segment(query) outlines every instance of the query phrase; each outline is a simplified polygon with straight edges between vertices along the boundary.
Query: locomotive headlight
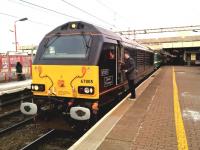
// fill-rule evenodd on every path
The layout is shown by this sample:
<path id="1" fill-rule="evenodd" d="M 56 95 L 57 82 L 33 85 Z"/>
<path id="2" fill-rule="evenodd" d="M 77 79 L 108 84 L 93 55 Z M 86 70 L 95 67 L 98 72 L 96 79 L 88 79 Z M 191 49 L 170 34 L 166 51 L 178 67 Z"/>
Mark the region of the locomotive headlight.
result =
<path id="1" fill-rule="evenodd" d="M 45 85 L 43 84 L 32 84 L 31 86 L 31 90 L 34 91 L 45 91 Z"/>
<path id="2" fill-rule="evenodd" d="M 90 88 L 90 93 L 93 93 L 93 88 Z"/>
<path id="3" fill-rule="evenodd" d="M 38 91 L 39 90 L 39 86 L 37 85 L 35 85 L 34 88 L 34 90 Z"/>
<path id="4" fill-rule="evenodd" d="M 79 86 L 78 89 L 78 93 L 81 94 L 92 94 L 90 95 L 94 94 L 94 87 L 92 86 Z"/>
<path id="5" fill-rule="evenodd" d="M 88 94 L 90 93 L 90 89 L 87 87 L 85 87 L 84 90 L 85 93 Z"/>
<path id="6" fill-rule="evenodd" d="M 78 26 L 74 23 L 72 25 L 71 23 L 71 28 L 74 29 Z"/>

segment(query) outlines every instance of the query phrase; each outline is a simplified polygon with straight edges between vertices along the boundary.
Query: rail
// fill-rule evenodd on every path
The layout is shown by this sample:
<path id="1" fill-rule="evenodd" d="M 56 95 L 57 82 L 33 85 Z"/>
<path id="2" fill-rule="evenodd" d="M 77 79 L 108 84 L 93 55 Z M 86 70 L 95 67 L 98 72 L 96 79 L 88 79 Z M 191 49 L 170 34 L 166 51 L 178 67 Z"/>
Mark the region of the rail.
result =
<path id="1" fill-rule="evenodd" d="M 36 146 L 42 143 L 48 139 L 51 137 L 49 136 L 53 136 L 51 135 L 55 134 L 56 130 L 54 129 L 53 129 L 49 131 L 48 132 L 37 139 L 32 142 L 21 149 L 19 150 L 33 150 L 37 147 Z"/>
<path id="2" fill-rule="evenodd" d="M 9 126 L 10 127 L 5 128 L 1 130 L 0 131 L 0 135 L 7 133 L 10 131 L 15 129 L 28 123 L 32 121 L 33 121 L 34 117 L 29 117 L 31 118 L 26 118 L 26 119 L 22 121 Z"/>

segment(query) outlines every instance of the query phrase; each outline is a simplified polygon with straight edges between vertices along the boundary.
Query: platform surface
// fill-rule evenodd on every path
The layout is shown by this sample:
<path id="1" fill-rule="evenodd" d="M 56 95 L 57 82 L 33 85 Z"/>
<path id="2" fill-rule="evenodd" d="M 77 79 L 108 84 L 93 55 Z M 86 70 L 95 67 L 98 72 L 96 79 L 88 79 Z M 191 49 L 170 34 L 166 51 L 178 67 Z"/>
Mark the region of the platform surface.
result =
<path id="1" fill-rule="evenodd" d="M 160 72 L 141 95 L 137 99 L 134 103 L 117 123 L 113 129 L 109 132 L 97 149 L 100 150 L 178 150 L 188 150 L 186 149 L 195 150 L 200 150 L 200 67 L 189 67 L 170 66 L 166 67 L 162 67 Z"/>
<path id="2" fill-rule="evenodd" d="M 0 95 L 13 93 L 21 91 L 25 89 L 30 89 L 31 87 L 30 88 L 32 80 L 30 79 L 26 79 L 28 80 L 18 81 L 13 81 L 5 83 L 0 83 Z"/>

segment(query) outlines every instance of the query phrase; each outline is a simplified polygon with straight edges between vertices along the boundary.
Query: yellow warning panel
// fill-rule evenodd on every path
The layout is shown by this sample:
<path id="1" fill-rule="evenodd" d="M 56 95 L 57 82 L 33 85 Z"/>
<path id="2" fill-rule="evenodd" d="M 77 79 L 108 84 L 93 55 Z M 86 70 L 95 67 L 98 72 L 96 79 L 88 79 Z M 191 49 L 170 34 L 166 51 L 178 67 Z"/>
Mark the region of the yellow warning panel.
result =
<path id="1" fill-rule="evenodd" d="M 32 68 L 32 84 L 36 85 L 35 87 L 42 85 L 45 85 L 45 90 L 41 91 L 36 89 L 37 90 L 33 90 L 33 94 L 35 95 L 48 96 L 71 97 L 78 98 L 98 99 L 99 97 L 99 70 L 98 66 L 92 66 L 72 65 L 33 65 Z"/>

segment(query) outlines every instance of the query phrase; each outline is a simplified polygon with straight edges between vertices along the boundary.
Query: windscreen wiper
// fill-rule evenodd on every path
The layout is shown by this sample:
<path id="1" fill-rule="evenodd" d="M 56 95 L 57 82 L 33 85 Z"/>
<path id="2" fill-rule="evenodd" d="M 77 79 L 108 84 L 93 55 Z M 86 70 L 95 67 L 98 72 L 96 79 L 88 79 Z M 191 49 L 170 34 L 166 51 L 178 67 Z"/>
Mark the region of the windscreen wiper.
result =
<path id="1" fill-rule="evenodd" d="M 90 36 L 88 40 L 88 42 L 86 37 L 84 33 L 83 31 L 81 35 L 83 36 L 84 44 L 86 48 L 86 55 L 90 47 L 90 43 L 92 36 L 90 34 Z"/>
<path id="2" fill-rule="evenodd" d="M 49 41 L 49 37 L 47 40 L 44 45 L 45 49 L 46 48 L 53 44 L 60 36 L 60 32 L 59 32 L 55 34 L 55 38 L 49 43 L 48 44 Z"/>

